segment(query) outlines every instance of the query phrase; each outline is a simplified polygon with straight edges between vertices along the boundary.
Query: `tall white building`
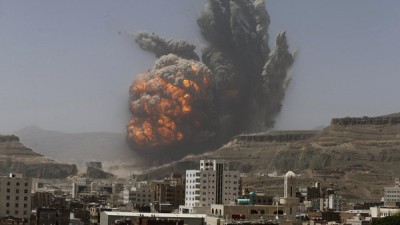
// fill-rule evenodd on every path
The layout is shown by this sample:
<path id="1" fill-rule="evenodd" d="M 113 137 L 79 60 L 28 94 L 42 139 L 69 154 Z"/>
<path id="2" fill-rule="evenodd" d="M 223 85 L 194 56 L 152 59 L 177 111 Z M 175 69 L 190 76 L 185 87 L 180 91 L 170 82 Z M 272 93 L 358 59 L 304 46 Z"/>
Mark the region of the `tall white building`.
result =
<path id="1" fill-rule="evenodd" d="M 200 160 L 200 170 L 186 170 L 185 208 L 179 211 L 186 213 L 192 213 L 193 207 L 208 207 L 212 204 L 229 204 L 235 201 L 238 197 L 240 181 L 239 171 L 231 171 L 229 168 L 229 163 L 224 161 L 212 160 Z"/>
<path id="2" fill-rule="evenodd" d="M 400 202 L 400 183 L 398 177 L 395 181 L 395 186 L 391 187 L 384 187 L 384 199 L 385 205 L 392 205 L 397 203 L 395 202 Z"/>
<path id="3" fill-rule="evenodd" d="M 31 207 L 31 192 L 32 182 L 30 178 L 24 178 L 21 176 L 16 176 L 11 173 L 9 177 L 0 177 L 0 217 L 4 217 L 11 216 L 18 218 L 24 219 L 29 223 L 30 219 Z"/>
<path id="4" fill-rule="evenodd" d="M 342 202 L 343 204 L 342 197 L 340 196 L 338 196 L 334 194 L 330 194 L 326 200 L 327 201 L 326 204 L 328 209 L 332 209 L 336 211 L 342 211 Z"/>

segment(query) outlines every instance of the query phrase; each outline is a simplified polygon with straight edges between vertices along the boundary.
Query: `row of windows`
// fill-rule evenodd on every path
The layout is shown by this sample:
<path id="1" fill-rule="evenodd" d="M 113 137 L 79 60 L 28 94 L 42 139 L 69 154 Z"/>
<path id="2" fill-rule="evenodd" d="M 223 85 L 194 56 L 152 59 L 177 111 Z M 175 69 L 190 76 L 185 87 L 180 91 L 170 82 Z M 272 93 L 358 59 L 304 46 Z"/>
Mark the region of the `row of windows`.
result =
<path id="1" fill-rule="evenodd" d="M 385 193 L 400 193 L 400 190 L 393 190 L 395 191 L 391 190 L 393 191 L 389 190 L 385 190 Z"/>
<path id="2" fill-rule="evenodd" d="M 10 203 L 7 202 L 6 205 L 6 207 L 10 207 Z M 19 203 L 15 203 L 15 207 L 19 207 Z M 27 208 L 27 204 L 25 202 L 24 207 L 25 208 Z"/>
<path id="3" fill-rule="evenodd" d="M 7 193 L 10 193 L 11 191 L 10 187 L 9 189 L 8 187 L 6 190 Z M 20 189 L 15 189 L 15 193 L 20 193 Z M 28 192 L 27 188 L 26 190 L 25 188 L 24 193 L 27 194 Z M 1 193 L 1 188 L 0 191 Z"/>
<path id="4" fill-rule="evenodd" d="M 20 186 L 20 182 L 16 182 L 16 184 L 15 182 L 16 186 Z M 10 186 L 11 184 L 11 182 L 7 182 L 7 186 Z M 26 186 L 27 188 L 28 184 L 27 181 L 26 183 L 25 181 L 24 186 Z M 1 185 L 1 181 L 0 183 Z"/>
<path id="5" fill-rule="evenodd" d="M 28 197 L 26 196 L 24 196 L 24 201 L 27 201 L 28 199 Z M 19 196 L 15 196 L 15 200 L 19 201 L 17 200 L 19 200 Z M 6 196 L 6 199 L 9 200 L 10 200 L 10 196 Z"/>
<path id="6" fill-rule="evenodd" d="M 186 177 L 200 177 L 200 173 L 193 174 L 189 173 L 191 174 L 186 174 Z"/>
<path id="7" fill-rule="evenodd" d="M 137 194 L 132 194 L 129 196 L 135 196 L 139 197 L 142 195 L 139 194 L 135 195 Z M 144 195 L 143 193 L 142 197 L 146 197 L 145 193 Z M 148 197 L 152 197 L 149 193 Z"/>
<path id="8" fill-rule="evenodd" d="M 389 195 L 385 196 L 387 198 L 391 198 L 400 199 L 400 196 L 396 195 Z"/>
<path id="9" fill-rule="evenodd" d="M 192 179 L 194 180 L 187 180 L 187 183 L 196 183 L 200 182 L 199 178 L 198 180 Z"/>
<path id="10" fill-rule="evenodd" d="M 19 215 L 19 211 L 17 209 L 15 212 L 15 215 Z M 6 214 L 9 215 L 10 213 L 10 211 L 8 210 L 6 210 Z M 25 211 L 24 210 L 23 215 L 27 215 L 27 211 Z"/>
<path id="11" fill-rule="evenodd" d="M 231 200 L 229 197 L 228 199 L 226 198 L 225 197 L 224 201 L 231 201 L 236 200 L 234 199 Z M 210 201 L 212 201 L 215 199 L 213 198 L 208 198 L 208 201 L 212 200 Z M 202 198 L 202 200 L 204 203 L 207 199 L 206 198 Z"/>

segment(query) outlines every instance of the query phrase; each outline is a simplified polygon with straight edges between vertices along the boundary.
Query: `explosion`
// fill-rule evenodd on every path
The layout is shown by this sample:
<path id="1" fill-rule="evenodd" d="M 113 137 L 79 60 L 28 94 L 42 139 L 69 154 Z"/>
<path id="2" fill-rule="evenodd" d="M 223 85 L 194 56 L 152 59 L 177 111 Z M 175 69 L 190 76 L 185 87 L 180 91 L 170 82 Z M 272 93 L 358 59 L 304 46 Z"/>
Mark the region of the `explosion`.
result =
<path id="1" fill-rule="evenodd" d="M 263 0 L 210 0 L 203 9 L 197 22 L 203 37 L 209 44 L 202 51 L 201 59 L 204 63 L 199 62 L 200 57 L 194 52 L 195 46 L 182 40 L 164 39 L 153 33 L 142 32 L 136 35 L 136 41 L 142 49 L 154 53 L 158 60 L 153 68 L 146 73 L 138 75 L 130 90 L 131 101 L 130 108 L 133 116 L 128 126 L 128 141 L 134 149 L 143 149 L 150 153 L 155 149 L 170 153 L 182 153 L 181 155 L 194 152 L 194 148 L 204 151 L 213 143 L 215 147 L 225 142 L 235 135 L 245 132 L 259 132 L 273 127 L 275 117 L 280 111 L 285 92 L 290 80 L 288 70 L 294 62 L 294 54 L 290 54 L 285 31 L 277 35 L 275 47 L 272 51 L 268 45 L 268 28 L 270 20 Z"/>
<path id="2" fill-rule="evenodd" d="M 206 117 L 210 108 L 212 101 L 211 89 L 212 85 L 212 80 L 210 72 L 204 64 L 197 61 L 182 59 L 173 54 L 169 54 L 161 57 L 152 69 L 145 73 L 138 75 L 130 89 L 130 96 L 131 98 L 130 107 L 133 117 L 128 126 L 128 139 L 133 140 L 139 148 L 156 148 L 160 146 L 169 145 L 185 140 L 190 140 L 202 129 L 208 128 Z"/>

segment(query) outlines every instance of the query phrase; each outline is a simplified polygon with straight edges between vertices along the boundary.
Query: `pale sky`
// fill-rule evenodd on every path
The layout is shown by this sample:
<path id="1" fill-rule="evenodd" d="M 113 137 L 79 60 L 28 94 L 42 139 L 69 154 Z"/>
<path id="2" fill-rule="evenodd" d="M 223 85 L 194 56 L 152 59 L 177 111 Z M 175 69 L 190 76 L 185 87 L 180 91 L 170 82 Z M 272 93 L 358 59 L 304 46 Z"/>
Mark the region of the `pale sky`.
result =
<path id="1" fill-rule="evenodd" d="M 0 133 L 9 133 L 31 125 L 46 129 L 67 132 L 109 131 L 123 133 L 130 116 L 128 109 L 129 88 L 136 74 L 151 67 L 155 58 L 138 47 L 133 40 L 133 33 L 140 31 L 152 31 L 163 37 L 184 39 L 198 46 L 197 52 L 204 46 L 196 21 L 205 0 L 127 0 L 119 1 L 97 0 L 62 0 L 10 1 L 0 0 Z M 372 116 L 400 112 L 400 105 L 396 99 L 400 94 L 400 55 L 400 5 L 400 1 L 348 0 L 325 1 L 317 0 L 271 0 L 266 2 L 271 21 L 269 32 L 272 46 L 275 36 L 279 31 L 286 30 L 290 47 L 299 51 L 291 72 L 293 79 L 288 89 L 281 113 L 277 120 L 276 129 L 309 129 L 322 125 L 328 125 L 332 117 L 357 116 Z"/>

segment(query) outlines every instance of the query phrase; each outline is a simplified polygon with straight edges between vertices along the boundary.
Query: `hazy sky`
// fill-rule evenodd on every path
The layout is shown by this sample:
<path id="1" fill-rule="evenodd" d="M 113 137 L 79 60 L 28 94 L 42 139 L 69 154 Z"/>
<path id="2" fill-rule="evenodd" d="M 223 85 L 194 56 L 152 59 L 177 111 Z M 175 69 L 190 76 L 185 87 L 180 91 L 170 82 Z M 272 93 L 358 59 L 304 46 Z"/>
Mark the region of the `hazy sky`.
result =
<path id="1" fill-rule="evenodd" d="M 205 0 L 123 0 L 119 1 L 99 0 L 77 0 L 63 1 L 59 0 L 13 1 L 0 0 L 0 133 L 9 133 L 30 125 L 35 125 L 45 129 L 69 132 L 110 131 L 123 133 L 130 116 L 128 109 L 128 90 L 136 74 L 150 68 L 155 58 L 151 54 L 140 50 L 133 40 L 133 34 L 138 31 L 151 31 L 167 38 L 180 38 L 197 45 L 199 51 L 204 45 L 195 21 Z M 318 0 L 296 1 L 275 0 L 266 2 L 271 21 L 269 32 L 272 46 L 276 33 L 286 29 L 290 47 L 299 51 L 292 70 L 293 80 L 288 89 L 281 113 L 277 120 L 276 129 L 308 129 L 323 125 L 328 125 L 332 117 L 357 116 L 371 116 L 399 112 L 400 108 L 397 98 L 400 94 L 400 28 L 400 1 L 353 0 L 322 1 Z"/>

